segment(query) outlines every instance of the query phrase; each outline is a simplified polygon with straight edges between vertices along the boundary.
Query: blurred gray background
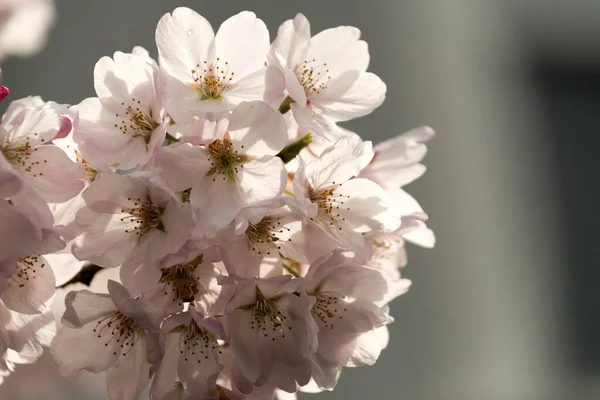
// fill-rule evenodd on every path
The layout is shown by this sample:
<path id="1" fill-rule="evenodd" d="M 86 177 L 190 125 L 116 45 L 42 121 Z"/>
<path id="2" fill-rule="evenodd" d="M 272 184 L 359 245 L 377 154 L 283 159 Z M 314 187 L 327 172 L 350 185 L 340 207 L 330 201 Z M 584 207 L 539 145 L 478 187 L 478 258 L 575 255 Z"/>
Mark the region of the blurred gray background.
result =
<path id="1" fill-rule="evenodd" d="M 4 83 L 12 89 L 12 99 L 38 93 L 46 99 L 73 104 L 93 95 L 93 66 L 100 57 L 141 44 L 155 55 L 154 30 L 160 16 L 183 4 L 193 8 L 209 19 L 215 28 L 228 17 L 246 8 L 258 13 L 274 34 L 279 24 L 301 11 L 311 21 L 313 32 L 340 25 L 359 26 L 372 52 L 370 69 L 388 83 L 387 101 L 373 114 L 345 125 L 375 143 L 425 123 L 439 132 L 426 159 L 427 175 L 407 188 L 423 205 L 439 240 L 434 251 L 409 247 L 409 263 L 404 275 L 413 280 L 412 290 L 392 305 L 391 344 L 374 367 L 345 370 L 336 392 L 316 395 L 319 399 L 501 399 L 600 399 L 600 251 L 598 230 L 600 197 L 598 186 L 600 129 L 600 2 L 591 0 L 422 0 L 235 1 L 165 0 L 58 0 L 58 20 L 42 53 L 30 59 L 10 59 L 3 65 Z M 75 384 L 53 377 L 41 378 L 39 367 L 24 367 L 0 389 L 0 399 L 103 399 L 96 382 Z"/>

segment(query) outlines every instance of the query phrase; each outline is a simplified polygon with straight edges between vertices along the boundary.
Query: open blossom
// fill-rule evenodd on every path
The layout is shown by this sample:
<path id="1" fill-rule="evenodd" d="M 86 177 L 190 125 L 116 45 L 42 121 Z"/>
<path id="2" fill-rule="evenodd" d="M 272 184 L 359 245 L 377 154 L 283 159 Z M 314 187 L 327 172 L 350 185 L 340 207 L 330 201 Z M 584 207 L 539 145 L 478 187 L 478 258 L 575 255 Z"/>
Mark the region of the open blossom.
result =
<path id="1" fill-rule="evenodd" d="M 107 164 L 126 171 L 146 162 L 157 148 L 161 146 L 165 138 L 167 119 L 157 92 L 155 84 L 159 67 L 139 50 L 132 54 L 116 52 L 113 59 L 105 56 L 97 62 L 94 73 L 95 86 L 98 97 L 84 100 L 78 107 L 78 117 L 75 121 L 74 132 L 74 140 L 79 143 L 79 150 L 85 160 L 95 166 Z"/>
<path id="2" fill-rule="evenodd" d="M 153 399 L 158 400 L 169 398 L 177 388 L 177 383 L 181 384 L 181 390 L 189 394 L 189 398 L 206 399 L 219 399 L 216 383 L 219 373 L 223 367 L 219 359 L 222 352 L 218 340 L 223 338 L 224 334 L 220 323 L 216 319 L 206 318 L 192 306 L 187 312 L 175 315 L 166 320 L 162 328 L 161 335 L 163 350 L 163 355 L 160 361 L 152 384 L 151 395 Z"/>
<path id="3" fill-rule="evenodd" d="M 184 248 L 177 253 L 168 255 L 159 261 L 161 275 L 154 285 L 142 293 L 141 300 L 156 326 L 160 326 L 160 322 L 170 315 L 184 311 L 185 303 L 194 303 L 199 310 L 206 314 L 210 313 L 210 309 L 220 292 L 220 286 L 217 282 L 220 272 L 209 260 L 202 250 L 191 250 Z"/>
<path id="4" fill-rule="evenodd" d="M 203 138 L 208 145 L 196 146 L 184 142 L 162 148 L 153 159 L 152 167 L 174 190 L 179 191 L 191 188 L 190 202 L 197 214 L 197 235 L 213 236 L 231 222 L 240 210 L 244 207 L 282 194 L 286 183 L 286 173 L 281 159 L 274 156 L 285 146 L 287 138 L 286 127 L 282 117 L 262 101 L 242 103 L 235 108 L 230 117 L 215 126 L 212 137 L 208 136 Z"/>
<path id="5" fill-rule="evenodd" d="M 111 279 L 108 283 L 109 294 L 96 294 L 86 290 L 69 293 L 66 298 L 67 308 L 62 320 L 63 324 L 52 343 L 51 351 L 60 368 L 61 373 L 67 376 L 75 376 L 83 369 L 95 373 L 104 372 L 108 390 L 111 400 L 136 400 L 149 381 L 149 365 L 147 359 L 147 330 L 152 326 L 137 299 L 130 297 L 125 288 Z"/>
<path id="6" fill-rule="evenodd" d="M 32 254 L 42 254 L 51 253 L 64 248 L 65 244 L 54 228 L 54 222 L 52 214 L 48 206 L 38 194 L 30 187 L 25 185 L 15 194 L 5 199 L 0 199 L 0 238 L 0 254 L 6 256 L 24 256 Z"/>
<path id="7" fill-rule="evenodd" d="M 317 345 L 316 335 L 317 329 L 310 312 L 314 299 L 304 294 L 295 295 L 295 281 L 289 281 L 290 276 L 265 279 L 254 278 L 237 283 L 236 293 L 227 305 L 225 314 L 227 330 L 230 337 L 229 341 L 239 375 L 234 383 L 240 391 L 244 386 L 244 382 L 257 383 L 263 381 L 289 392 L 295 392 L 297 385 L 306 385 L 310 379 L 311 373 L 310 355 Z"/>
<path id="8" fill-rule="evenodd" d="M 236 217 L 232 231 L 222 237 L 220 245 L 224 252 L 224 261 L 229 273 L 246 277 L 260 276 L 265 277 L 265 270 L 261 270 L 266 259 L 270 260 L 271 267 L 281 275 L 286 264 L 291 260 L 295 263 L 308 264 L 337 248 L 337 242 L 323 231 L 315 222 L 308 218 L 297 208 L 297 204 L 288 197 L 283 196 L 267 201 L 261 202 L 245 208 Z"/>
<path id="9" fill-rule="evenodd" d="M 178 198 L 157 178 L 147 173 L 138 173 L 121 176 L 108 172 L 95 180 L 82 195 L 87 205 L 77 213 L 76 222 L 83 232 L 75 241 L 72 252 L 79 260 L 85 260 L 103 267 L 116 267 L 121 265 L 121 279 L 129 285 L 130 290 L 137 292 L 142 288 L 155 283 L 160 276 L 160 271 L 156 265 L 158 259 L 168 254 L 176 252 L 187 240 L 193 219 L 188 206 L 182 205 Z"/>
<path id="10" fill-rule="evenodd" d="M 0 60 L 9 55 L 27 56 L 39 51 L 46 41 L 48 31 L 54 20 L 54 0 L 0 0 Z M 22 28 L 27 26 L 27 30 Z"/>
<path id="11" fill-rule="evenodd" d="M 359 336 L 392 322 L 392 318 L 387 314 L 386 302 L 389 289 L 387 279 L 377 271 L 361 265 L 355 265 L 341 254 L 333 254 L 330 258 L 312 266 L 306 278 L 307 282 L 299 288 L 315 300 L 311 313 L 318 327 L 318 347 L 313 357 L 313 377 L 319 386 L 330 390 L 335 386 L 341 368 L 347 365 L 353 357 Z"/>
<path id="12" fill-rule="evenodd" d="M 383 189 L 372 181 L 360 178 L 351 179 L 359 174 L 360 170 L 365 167 L 373 156 L 370 142 L 363 142 L 355 136 L 350 136 L 340 140 L 328 149 L 317 159 L 304 166 L 302 162 L 294 180 L 294 193 L 310 217 L 324 230 L 339 241 L 340 245 L 348 249 L 359 250 L 364 244 L 363 233 L 384 228 L 388 230 L 396 229 L 400 224 L 399 218 L 391 212 L 388 198 Z"/>
<path id="13" fill-rule="evenodd" d="M 311 38 L 310 24 L 304 15 L 299 14 L 292 20 L 286 21 L 280 26 L 268 56 L 268 63 L 277 67 L 283 72 L 292 112 L 299 125 L 329 139 L 339 138 L 343 134 L 334 123 L 341 121 L 345 121 L 368 114 L 385 100 L 386 85 L 376 75 L 366 72 L 370 59 L 367 44 L 360 39 L 360 32 L 357 28 L 345 26 L 324 30 Z"/>
<path id="14" fill-rule="evenodd" d="M 0 299 L 8 309 L 24 314 L 40 314 L 46 309 L 45 304 L 50 300 L 54 293 L 55 283 L 53 271 L 48 262 L 43 256 L 37 255 L 30 255 L 15 259 L 4 256 L 0 256 Z"/>
<path id="15" fill-rule="evenodd" d="M 251 12 L 244 11 L 226 20 L 215 34 L 209 22 L 194 11 L 181 6 L 163 17 L 158 24 L 156 35 L 166 108 L 177 122 L 191 122 L 193 117 L 207 113 L 227 111 L 232 109 L 241 102 L 255 100 L 268 100 L 271 90 L 277 92 L 277 73 L 272 79 L 265 66 L 265 58 L 269 48 L 269 33 L 264 23 Z"/>
<path id="16" fill-rule="evenodd" d="M 38 97 L 28 97 L 11 103 L 0 123 L 0 196 L 7 197 L 17 192 L 23 184 L 27 184 L 34 188 L 45 201 L 55 203 L 65 202 L 80 192 L 83 188 L 84 168 L 80 165 L 73 163 L 61 149 L 52 145 L 46 145 L 63 131 L 70 128 L 70 123 L 62 122 L 68 117 L 60 116 L 69 112 L 65 107 L 52 102 L 45 103 Z"/>
<path id="17" fill-rule="evenodd" d="M 371 162 L 361 171 L 360 176 L 374 181 L 384 187 L 400 187 L 404 186 L 418 178 L 424 173 L 426 168 L 420 162 L 427 153 L 426 143 L 434 137 L 435 133 L 430 127 L 417 128 L 376 145 L 374 149 L 374 156 Z"/>
<path id="18" fill-rule="evenodd" d="M 425 172 L 421 163 L 434 132 L 422 127 L 374 146 L 336 123 L 368 114 L 385 99 L 385 83 L 368 71 L 369 53 L 358 29 L 344 25 L 311 36 L 309 21 L 301 14 L 282 24 L 272 45 L 265 24 L 248 10 L 227 19 L 215 33 L 207 20 L 188 8 L 178 8 L 162 17 L 156 29 L 159 63 L 142 47 L 99 59 L 94 71 L 95 96 L 70 107 L 31 97 L 12 102 L 0 124 L 0 385 L 21 364 L 36 362 L 52 340 L 51 353 L 62 375 L 73 377 L 83 370 L 104 376 L 110 400 L 138 400 L 145 389 L 149 400 L 293 400 L 297 391 L 314 393 L 335 388 L 343 368 L 374 364 L 389 341 L 390 302 L 408 290 L 412 282 L 400 271 L 407 263 L 406 241 L 431 248 L 436 241 L 423 208 L 403 187 Z M 63 294 L 56 286 L 74 289 L 65 296 L 61 323 L 55 323 L 48 304 Z M 0 54 L 2 58 L 3 6 L 8 0 L 0 0 Z M 9 93 L 0 85 L 0 103 Z"/>

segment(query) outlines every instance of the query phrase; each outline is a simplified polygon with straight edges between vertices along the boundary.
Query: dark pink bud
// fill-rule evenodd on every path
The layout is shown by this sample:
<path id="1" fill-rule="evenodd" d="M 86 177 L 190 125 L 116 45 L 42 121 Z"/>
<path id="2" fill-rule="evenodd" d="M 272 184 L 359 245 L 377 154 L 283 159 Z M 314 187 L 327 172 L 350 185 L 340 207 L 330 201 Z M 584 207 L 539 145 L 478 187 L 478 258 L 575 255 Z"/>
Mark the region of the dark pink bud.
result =
<path id="1" fill-rule="evenodd" d="M 2 103 L 4 99 L 8 96 L 10 92 L 8 88 L 4 86 L 0 86 L 0 103 Z"/>
<path id="2" fill-rule="evenodd" d="M 64 138 L 71 132 L 72 127 L 72 123 L 70 119 L 66 116 L 62 115 L 64 116 L 60 116 L 61 124 L 60 128 L 56 136 L 55 135 L 55 139 L 59 139 Z"/>

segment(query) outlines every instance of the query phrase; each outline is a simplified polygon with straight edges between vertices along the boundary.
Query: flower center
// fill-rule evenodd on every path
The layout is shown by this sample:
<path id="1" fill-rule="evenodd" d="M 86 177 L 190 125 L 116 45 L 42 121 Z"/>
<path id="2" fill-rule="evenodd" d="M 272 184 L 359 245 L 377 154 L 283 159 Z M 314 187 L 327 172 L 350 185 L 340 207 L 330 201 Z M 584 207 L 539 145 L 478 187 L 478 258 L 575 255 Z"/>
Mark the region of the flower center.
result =
<path id="1" fill-rule="evenodd" d="M 199 326 L 192 320 L 189 326 L 186 327 L 183 332 L 180 339 L 179 346 L 180 354 L 184 356 L 185 361 L 195 358 L 199 363 L 212 357 L 216 362 L 218 359 L 218 355 L 222 353 L 218 348 L 217 338 L 209 331 Z"/>
<path id="2" fill-rule="evenodd" d="M 39 255 L 30 255 L 19 259 L 16 264 L 16 268 L 7 283 L 10 286 L 17 286 L 18 288 L 22 288 L 31 283 L 36 277 L 38 269 L 42 269 L 46 266 Z"/>
<path id="3" fill-rule="evenodd" d="M 116 114 L 117 118 L 123 118 L 120 124 L 116 123 L 114 126 L 120 130 L 124 135 L 128 135 L 135 139 L 142 138 L 147 145 L 151 139 L 152 133 L 159 125 L 152 117 L 152 111 L 146 112 L 142 107 L 142 102 L 132 97 L 131 104 L 127 105 L 127 107 L 125 102 L 120 103 L 125 109 L 124 115 Z"/>
<path id="4" fill-rule="evenodd" d="M 326 63 L 321 64 L 317 64 L 315 59 L 307 60 L 295 67 L 295 72 L 299 82 L 303 86 L 307 96 L 318 94 L 323 90 L 327 88 L 326 84 L 332 77 L 328 75 L 329 71 Z"/>
<path id="5" fill-rule="evenodd" d="M 199 284 L 200 278 L 195 276 L 194 272 L 200 263 L 202 263 L 203 256 L 202 255 L 187 264 L 176 265 L 162 270 L 162 276 L 160 281 L 164 286 L 164 294 L 168 295 L 170 290 L 173 297 L 172 302 L 178 302 L 181 306 L 185 302 L 190 302 L 194 300 L 194 296 L 200 291 Z"/>
<path id="6" fill-rule="evenodd" d="M 217 139 L 208 146 L 209 156 L 209 160 L 211 163 L 211 167 L 206 175 L 213 176 L 213 181 L 216 181 L 216 175 L 221 175 L 223 180 L 235 181 L 235 175 L 239 172 L 239 168 L 243 168 L 243 163 L 248 161 L 248 156 L 240 155 L 236 149 L 235 151 L 227 133 L 223 140 Z"/>
<path id="7" fill-rule="evenodd" d="M 133 347 L 138 341 L 140 336 L 143 332 L 141 328 L 135 323 L 134 319 L 119 312 L 115 311 L 98 320 L 96 326 L 92 331 L 97 334 L 97 338 L 106 340 L 105 345 L 107 347 L 112 344 L 114 347 L 113 355 L 117 355 L 120 351 L 124 357 Z"/>
<path id="8" fill-rule="evenodd" d="M 26 175 L 34 177 L 43 176 L 43 172 L 39 172 L 40 165 L 46 164 L 48 160 L 40 160 L 32 156 L 39 150 L 37 146 L 32 146 L 28 136 L 23 140 L 19 140 L 16 142 L 11 142 L 9 138 L 6 139 L 4 146 L 0 148 L 0 152 L 4 155 L 5 159 L 17 169 Z M 33 136 L 37 136 L 38 134 L 34 132 Z M 41 143 L 45 141 L 40 138 Z"/>
<path id="9" fill-rule="evenodd" d="M 260 255 L 271 255 L 272 251 L 276 252 L 282 247 L 277 243 L 283 240 L 279 235 L 291 231 L 289 228 L 281 226 L 281 222 L 273 217 L 267 216 L 262 219 L 258 224 L 250 224 L 246 231 L 246 236 L 250 249 Z M 286 240 L 291 241 L 291 239 Z"/>
<path id="10" fill-rule="evenodd" d="M 223 94 L 230 86 L 234 76 L 234 72 L 229 72 L 228 67 L 228 62 L 224 62 L 224 64 L 219 65 L 221 59 L 217 57 L 216 61 L 205 61 L 201 64 L 196 64 L 195 68 L 191 70 L 193 83 L 189 85 L 199 91 L 201 95 L 201 100 L 211 99 L 220 100 Z"/>
<path id="11" fill-rule="evenodd" d="M 370 265 L 372 264 L 381 269 L 385 262 L 392 259 L 396 254 L 396 250 L 403 242 L 402 238 L 389 233 L 382 233 L 373 238 L 372 245 L 372 256 Z"/>
<path id="12" fill-rule="evenodd" d="M 252 318 L 250 324 L 251 330 L 258 330 L 266 338 L 270 337 L 272 341 L 276 341 L 277 337 L 284 339 L 286 330 L 293 328 L 287 325 L 287 317 L 279 308 L 277 304 L 277 297 L 270 299 L 265 298 L 257 285 L 256 290 L 256 303 L 240 308 L 243 310 L 250 311 Z"/>
<path id="13" fill-rule="evenodd" d="M 342 185 L 336 185 L 334 186 L 317 192 L 309 187 L 309 197 L 312 202 L 318 204 L 318 211 L 317 218 L 333 227 L 334 226 L 341 230 L 343 224 L 346 219 L 343 215 L 344 212 L 351 210 L 348 206 L 344 207 L 345 201 L 351 197 L 336 192 L 337 187 Z"/>
<path id="14" fill-rule="evenodd" d="M 162 213 L 164 212 L 164 208 L 158 206 L 151 203 L 150 199 L 147 197 L 143 203 L 141 199 L 136 199 L 128 198 L 129 201 L 134 201 L 132 209 L 120 211 L 124 213 L 126 212 L 130 215 L 120 218 L 121 222 L 130 223 L 134 225 L 133 229 L 126 229 L 125 233 L 134 233 L 140 237 L 152 229 L 156 228 L 164 232 L 164 227 L 161 220 Z"/>
<path id="15" fill-rule="evenodd" d="M 343 319 L 343 313 L 348 310 L 344 306 L 345 302 L 343 300 L 345 297 L 333 292 L 321 292 L 314 295 L 316 300 L 311 310 L 311 312 L 316 321 L 321 323 L 326 329 L 334 329 L 334 321 L 337 319 Z"/>

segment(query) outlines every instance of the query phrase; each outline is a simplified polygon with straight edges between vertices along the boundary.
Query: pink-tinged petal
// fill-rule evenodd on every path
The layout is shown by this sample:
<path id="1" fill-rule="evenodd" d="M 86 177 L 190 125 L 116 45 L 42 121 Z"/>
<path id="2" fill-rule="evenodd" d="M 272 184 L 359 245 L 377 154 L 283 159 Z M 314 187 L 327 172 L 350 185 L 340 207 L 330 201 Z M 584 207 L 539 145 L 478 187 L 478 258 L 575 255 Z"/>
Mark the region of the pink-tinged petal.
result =
<path id="1" fill-rule="evenodd" d="M 153 237 L 154 240 L 146 240 L 144 245 L 133 249 L 133 256 L 121 267 L 119 276 L 124 285 L 128 287 L 132 295 L 137 295 L 148 290 L 160 279 L 161 273 L 154 261 L 161 256 L 151 250 L 164 249 L 159 235 Z M 154 254 L 149 254 L 151 252 Z"/>
<path id="2" fill-rule="evenodd" d="M 30 97 L 12 102 L 4 116 L 1 124 L 8 133 L 8 137 L 10 141 L 10 147 L 17 147 L 28 144 L 31 148 L 52 140 L 60 129 L 60 114 L 69 112 L 67 108 L 51 102 L 45 103 L 38 97 Z"/>
<path id="3" fill-rule="evenodd" d="M 197 214 L 197 232 L 194 232 L 199 236 L 206 235 L 210 237 L 214 237 L 218 231 L 222 229 L 232 221 L 245 204 L 244 199 L 239 186 L 236 182 L 221 178 L 220 175 L 213 181 L 213 176 L 206 176 L 196 185 L 192 189 L 190 197 L 190 202 Z"/>
<path id="4" fill-rule="evenodd" d="M 434 232 L 430 229 L 425 226 L 424 227 L 411 231 L 403 235 L 406 240 L 414 244 L 427 248 L 432 248 L 435 246 L 436 240 Z"/>
<path id="5" fill-rule="evenodd" d="M 215 55 L 219 58 L 221 62 L 227 62 L 226 70 L 235 73 L 234 77 L 243 77 L 263 67 L 265 63 L 265 58 L 270 46 L 269 33 L 267 28 L 263 21 L 256 17 L 254 13 L 248 11 L 244 11 L 231 17 L 222 23 L 215 37 Z"/>
<path id="6" fill-rule="evenodd" d="M 116 267 L 124 263 L 133 249 L 136 245 L 137 241 L 137 236 L 134 231 L 136 225 L 132 222 L 128 224 L 124 224 L 121 218 L 126 218 L 129 214 L 99 214 L 87 208 L 83 208 L 77 213 L 76 222 L 80 226 L 85 228 L 84 234 L 76 238 L 72 248 L 73 255 L 78 259 L 82 261 L 87 261 L 103 267 Z"/>
<path id="7" fill-rule="evenodd" d="M 183 191 L 193 186 L 206 175 L 210 168 L 210 159 L 208 151 L 204 148 L 193 146 L 187 143 L 178 143 L 161 148 L 153 157 L 150 164 L 144 168 L 155 172 L 170 185 L 174 191 Z"/>
<path id="8" fill-rule="evenodd" d="M 340 215 L 346 218 L 346 224 L 354 230 L 358 232 L 366 232 L 372 230 L 376 230 L 382 227 L 389 231 L 393 231 L 400 226 L 400 216 L 396 214 L 391 206 L 390 200 L 383 189 L 378 185 L 366 179 L 357 178 L 346 182 L 336 189 L 335 193 L 343 198 L 347 198 L 340 210 Z"/>
<path id="9" fill-rule="evenodd" d="M 307 53 L 311 37 L 310 28 L 310 23 L 303 14 L 297 14 L 293 20 L 288 20 L 281 24 L 278 30 L 276 39 L 273 41 L 268 59 L 269 64 L 275 65 L 278 64 L 282 67 L 293 71 L 293 69 L 307 59 Z"/>
<path id="10" fill-rule="evenodd" d="M 245 155 L 254 156 L 276 155 L 286 144 L 288 140 L 287 131 L 287 127 L 283 118 L 279 112 L 274 110 L 262 101 L 242 102 L 234 109 L 230 119 L 228 128 L 232 143 L 241 147 L 239 151 Z"/>
<path id="11" fill-rule="evenodd" d="M 111 298 L 108 294 L 101 294 L 93 293 L 88 290 L 81 290 L 79 291 L 72 291 L 67 294 L 65 298 L 65 303 L 66 309 L 61 321 L 65 325 L 73 327 L 80 327 L 100 318 L 117 310 Z"/>
<path id="12" fill-rule="evenodd" d="M 109 57 L 104 57 L 99 60 L 95 67 L 94 74 L 94 80 L 96 93 L 103 103 L 110 107 L 114 107 L 123 102 L 129 103 L 132 99 L 132 97 L 145 103 L 142 107 L 147 108 L 152 108 L 155 96 L 154 81 L 154 68 L 145 59 L 132 54 L 127 54 L 117 51 L 114 55 L 114 60 Z"/>
<path id="13" fill-rule="evenodd" d="M 115 353 L 116 348 L 120 348 L 116 341 L 108 342 L 108 338 L 98 338 L 96 327 L 98 322 L 92 321 L 80 328 L 73 328 L 66 326 L 62 326 L 58 331 L 51 345 L 51 352 L 61 374 L 68 377 L 75 377 L 80 371 L 84 369 L 94 373 L 99 373 L 105 371 L 113 365 L 119 357 L 120 353 Z M 109 342 L 109 346 L 105 345 Z"/>
<path id="14" fill-rule="evenodd" d="M 382 326 L 382 327 L 364 333 L 359 336 L 356 341 L 356 346 L 352 355 L 346 365 L 349 366 L 354 367 L 366 365 L 374 365 L 378 358 L 382 350 L 386 348 L 389 342 L 389 330 L 387 326 Z"/>
<path id="15" fill-rule="evenodd" d="M 0 200 L 0 219 L 2 222 L 0 225 L 0 237 L 4 238 L 0 242 L 0 253 L 4 255 L 20 256 L 33 253 L 37 251 L 42 239 L 42 233 L 39 226 L 30 218 L 26 210 L 19 209 L 5 200 Z"/>
<path id="16" fill-rule="evenodd" d="M 9 338 L 9 348 L 19 353 L 20 357 L 33 361 L 41 356 L 43 352 L 43 347 L 49 346 L 56 332 L 56 327 L 54 315 L 50 310 L 47 310 L 41 314 L 30 315 L 12 312 L 10 322 L 6 327 Z"/>
<path id="17" fill-rule="evenodd" d="M 304 263 L 313 263 L 318 259 L 339 247 L 339 242 L 329 235 L 317 224 L 313 221 L 309 219 L 304 224 L 302 230 L 291 236 L 291 240 L 286 244 L 282 244 L 281 252 L 286 257 Z"/>
<path id="18" fill-rule="evenodd" d="M 267 66 L 265 74 L 265 91 L 263 100 L 273 108 L 277 109 L 284 99 L 285 98 L 286 80 L 284 76 L 279 69 L 273 66 Z"/>
<path id="19" fill-rule="evenodd" d="M 362 171 L 360 176 L 374 181 L 384 187 L 399 186 L 405 186 L 421 176 L 426 170 L 425 166 L 419 163 L 423 159 L 427 152 L 427 147 L 425 143 L 432 139 L 436 133 L 429 127 L 421 127 L 387 140 L 376 145 L 374 149 L 375 156 L 372 162 Z"/>
<path id="20" fill-rule="evenodd" d="M 335 120 L 331 118 L 316 107 L 312 106 L 310 103 L 307 105 L 292 103 L 291 108 L 294 117 L 299 127 L 308 132 L 311 132 L 333 143 L 347 136 L 347 133 L 345 132 L 335 124 Z"/>
<path id="21" fill-rule="evenodd" d="M 9 162 L 5 158 L 1 153 L 0 156 L 0 197 L 4 198 L 8 198 L 16 194 L 20 190 L 23 183 L 21 177 Z"/>
<path id="22" fill-rule="evenodd" d="M 284 73 L 286 87 L 290 96 L 298 106 L 298 107 L 303 108 L 307 103 L 307 98 L 306 93 L 304 87 L 300 83 L 295 73 L 290 70 L 286 70 Z"/>
<path id="23" fill-rule="evenodd" d="M 194 117 L 199 116 L 203 116 L 209 111 L 204 109 L 201 100 L 201 96 L 198 90 L 170 75 L 161 69 L 158 79 L 158 92 L 163 102 L 165 109 L 169 115 L 176 124 L 190 124 L 194 122 Z M 229 103 L 226 104 L 229 108 Z"/>
<path id="24" fill-rule="evenodd" d="M 0 86 L 0 103 L 1 103 L 9 96 L 10 92 L 8 88 L 4 86 Z"/>
<path id="25" fill-rule="evenodd" d="M 333 121 L 345 121 L 366 115 L 382 104 L 385 98 L 386 89 L 386 85 L 379 77 L 372 73 L 360 72 L 356 70 L 350 70 L 344 72 L 337 77 L 330 79 L 327 84 L 327 88 L 323 90 L 317 95 L 310 99 L 313 106 Z"/>
<path id="26" fill-rule="evenodd" d="M 188 353 L 178 358 L 177 367 L 178 375 L 184 388 L 190 393 L 203 399 L 215 398 L 217 394 L 216 387 L 216 380 L 222 368 L 218 361 L 211 357 L 209 348 L 204 348 L 202 354 L 195 354 L 196 358 Z M 196 352 L 199 352 L 201 349 L 196 348 Z"/>
<path id="27" fill-rule="evenodd" d="M 114 366 L 106 371 L 105 380 L 108 393 L 111 400 L 129 400 L 138 399 L 145 388 L 150 382 L 149 373 L 149 365 L 147 361 L 147 343 L 145 338 L 140 338 L 136 344 L 128 350 L 127 354 L 121 354 Z"/>
<path id="28" fill-rule="evenodd" d="M 223 93 L 222 100 L 211 100 L 221 107 L 206 111 L 225 111 L 233 109 L 239 103 L 248 101 L 265 100 L 272 102 L 274 97 L 278 95 L 277 90 L 282 89 L 279 85 L 281 85 L 280 76 L 273 75 L 272 69 L 265 67 L 245 76 L 238 81 L 232 83 L 230 87 Z M 275 82 L 272 78 L 276 78 Z M 205 99 L 203 102 L 209 101 Z"/>
<path id="29" fill-rule="evenodd" d="M 240 171 L 239 183 L 243 192 L 242 200 L 244 205 L 250 205 L 282 194 L 287 182 L 287 174 L 280 158 L 276 157 L 262 156 L 244 164 L 244 166 Z"/>
<path id="30" fill-rule="evenodd" d="M 241 310 L 237 310 L 227 316 L 230 329 L 241 329 L 245 328 L 244 334 L 232 332 L 232 336 L 230 340 L 230 344 L 232 352 L 235 356 L 235 361 L 243 376 L 251 382 L 255 382 L 260 376 L 261 370 L 257 367 L 261 365 L 259 349 L 259 335 L 261 334 L 258 329 L 249 330 L 253 319 L 253 317 L 249 312 L 245 312 Z"/>
<path id="31" fill-rule="evenodd" d="M 366 71 L 370 60 L 367 43 L 359 39 L 360 37 L 360 30 L 354 27 L 346 26 L 327 29 L 315 35 L 310 41 L 310 48 L 308 54 L 308 59 L 315 59 L 317 63 L 325 63 L 330 75 L 334 78 L 343 72 L 349 70 Z"/>
<path id="32" fill-rule="evenodd" d="M 72 126 L 73 128 L 72 122 L 70 118 L 66 116 L 60 116 L 60 127 L 58 132 L 55 138 L 53 139 L 61 139 L 67 137 L 70 132 L 72 131 Z"/>
<path id="33" fill-rule="evenodd" d="M 44 257 L 38 256 L 23 257 L 17 261 L 16 268 L 12 276 L 8 279 L 6 289 L 1 293 L 0 298 L 8 308 L 14 311 L 25 314 L 41 314 L 44 308 L 45 303 L 54 295 L 55 280 L 54 275 L 50 266 Z"/>
<path id="34" fill-rule="evenodd" d="M 85 185 L 83 179 L 85 176 L 85 167 L 81 164 L 72 162 L 63 150 L 53 145 L 39 147 L 29 155 L 27 162 L 31 164 L 30 168 L 21 170 L 25 177 L 33 187 L 40 195 L 47 202 L 59 203 L 64 202 L 72 198 L 82 191 Z"/>
<path id="35" fill-rule="evenodd" d="M 192 71 L 197 64 L 201 64 L 208 59 L 209 49 L 214 37 L 214 32 L 209 22 L 203 17 L 189 8 L 179 7 L 174 10 L 172 14 L 165 14 L 158 23 L 156 34 L 156 40 L 161 68 L 180 81 L 186 83 L 193 83 Z"/>
<path id="36" fill-rule="evenodd" d="M 164 340 L 164 354 L 160 361 L 160 365 L 152 381 L 151 396 L 152 399 L 163 399 L 173 391 L 177 381 L 179 380 L 176 367 L 178 359 L 180 356 L 180 346 L 181 332 L 169 332 Z"/>
<path id="37" fill-rule="evenodd" d="M 314 190 L 321 190 L 328 187 L 343 183 L 358 175 L 363 168 L 370 162 L 373 157 L 372 145 L 370 141 L 363 142 L 358 135 L 353 134 L 338 141 L 336 144 L 329 147 L 323 152 L 319 158 L 314 160 L 306 165 L 306 175 Z"/>

